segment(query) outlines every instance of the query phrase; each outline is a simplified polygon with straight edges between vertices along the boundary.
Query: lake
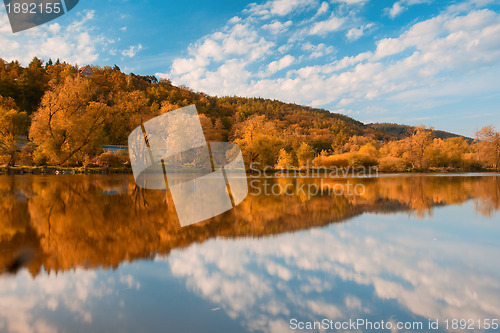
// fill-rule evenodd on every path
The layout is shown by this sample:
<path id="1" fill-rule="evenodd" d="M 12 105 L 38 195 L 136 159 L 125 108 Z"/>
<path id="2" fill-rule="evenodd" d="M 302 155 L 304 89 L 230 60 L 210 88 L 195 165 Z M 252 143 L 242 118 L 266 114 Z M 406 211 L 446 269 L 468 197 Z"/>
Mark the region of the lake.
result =
<path id="1" fill-rule="evenodd" d="M 465 328 L 463 332 L 494 332 L 500 317 L 500 176 L 496 174 L 468 175 L 386 175 L 375 178 L 324 179 L 316 178 L 250 178 L 250 195 L 233 210 L 204 222 L 181 228 L 173 205 L 166 192 L 137 189 L 131 175 L 0 176 L 0 332 L 274 332 L 321 331 L 383 332 L 449 332 Z M 354 191 L 335 191 L 350 186 Z"/>

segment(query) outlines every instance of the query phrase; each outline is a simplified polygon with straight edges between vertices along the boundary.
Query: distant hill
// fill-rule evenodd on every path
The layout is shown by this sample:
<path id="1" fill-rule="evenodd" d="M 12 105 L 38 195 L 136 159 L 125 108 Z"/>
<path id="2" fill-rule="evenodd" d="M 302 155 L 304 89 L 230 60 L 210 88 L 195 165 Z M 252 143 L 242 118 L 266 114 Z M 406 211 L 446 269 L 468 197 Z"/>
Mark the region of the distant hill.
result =
<path id="1" fill-rule="evenodd" d="M 130 132 L 142 123 L 163 113 L 192 104 L 196 105 L 206 137 L 211 141 L 228 141 L 237 143 L 243 147 L 247 161 L 260 160 L 265 165 L 275 165 L 281 151 L 282 160 L 298 163 L 300 155 L 304 160 L 321 154 L 346 153 L 371 143 L 377 146 L 380 141 L 386 142 L 406 138 L 414 130 L 412 126 L 385 123 L 365 124 L 348 116 L 326 110 L 268 99 L 231 96 L 211 96 L 184 86 L 176 86 L 169 79 L 159 80 L 153 76 L 144 76 L 123 73 L 118 66 L 111 67 L 83 66 L 88 71 L 83 73 L 78 66 L 59 61 L 54 62 L 35 58 L 25 68 L 17 61 L 7 61 L 0 59 L 0 109 L 5 115 L 18 112 L 24 119 L 16 135 L 29 136 L 30 140 L 47 151 L 39 155 L 42 161 L 50 156 L 52 164 L 62 164 L 71 159 L 71 163 L 78 165 L 101 154 L 103 145 L 127 145 Z M 97 129 L 89 130 L 87 136 L 92 137 L 83 141 L 83 146 L 70 149 L 69 140 L 73 143 L 83 138 L 80 131 L 71 126 L 72 122 L 82 124 L 81 116 L 89 117 L 83 124 L 100 124 Z M 456 134 L 436 130 L 433 137 L 443 139 L 461 136 Z M 49 119 L 51 142 L 47 143 L 47 123 L 44 119 Z M 56 121 L 53 115 L 56 111 L 63 121 Z M 94 107 L 99 107 L 101 111 L 93 113 Z"/>
<path id="2" fill-rule="evenodd" d="M 393 123 L 373 123 L 365 125 L 373 129 L 378 132 L 381 132 L 393 138 L 397 139 L 401 139 L 407 137 L 415 128 L 414 126 L 397 124 Z M 435 138 L 446 139 L 456 137 L 462 137 L 471 143 L 474 139 L 467 137 L 461 135 L 440 130 L 433 130 L 433 137 Z"/>
<path id="3" fill-rule="evenodd" d="M 110 67 L 88 66 L 92 73 L 87 76 L 95 90 L 93 100 L 105 100 L 107 105 L 113 110 L 113 119 L 109 116 L 110 122 L 106 124 L 106 144 L 127 145 L 127 135 L 134 128 L 129 124 L 115 124 L 118 119 L 127 119 L 130 115 L 124 115 L 122 110 L 139 110 L 134 112 L 143 114 L 145 120 L 154 117 L 161 106 L 170 105 L 171 109 L 195 103 L 199 113 L 206 116 L 214 125 L 218 122 L 223 125 L 218 128 L 223 140 L 234 140 L 234 129 L 241 123 L 253 116 L 264 116 L 266 120 L 274 123 L 280 133 L 308 143 L 317 151 L 330 150 L 333 146 L 341 146 L 353 136 L 368 136 L 378 140 L 390 140 L 391 136 L 381 131 L 367 126 L 361 122 L 347 116 L 322 109 L 318 109 L 269 99 L 231 96 L 211 96 L 201 92 L 196 92 L 185 86 L 176 86 L 169 80 L 159 80 L 153 76 L 127 75 L 116 66 Z M 30 117 L 40 107 L 42 98 L 47 91 L 62 86 L 66 78 L 80 75 L 78 66 L 59 61 L 53 62 L 34 58 L 28 67 L 24 67 L 17 61 L 8 62 L 0 58 L 0 96 L 11 99 L 20 111 L 26 111 Z M 299 140 L 292 145 L 300 145 Z M 117 129 L 122 131 L 117 134 Z"/>

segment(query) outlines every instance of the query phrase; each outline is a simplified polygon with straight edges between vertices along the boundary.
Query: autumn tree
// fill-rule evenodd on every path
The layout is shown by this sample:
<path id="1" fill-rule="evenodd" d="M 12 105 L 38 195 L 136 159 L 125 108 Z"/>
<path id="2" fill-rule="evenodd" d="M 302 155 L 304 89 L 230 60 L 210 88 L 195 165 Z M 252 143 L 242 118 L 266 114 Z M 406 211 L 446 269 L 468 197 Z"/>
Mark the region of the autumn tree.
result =
<path id="1" fill-rule="evenodd" d="M 406 154 L 408 159 L 411 163 L 413 169 L 419 169 L 424 167 L 425 163 L 424 156 L 426 148 L 432 143 L 432 132 L 433 128 L 428 128 L 423 125 L 421 125 L 412 130 L 410 137 L 406 139 L 407 146 L 407 150 Z"/>
<path id="2" fill-rule="evenodd" d="M 199 118 L 207 141 L 212 142 L 224 142 L 227 132 L 224 128 L 222 123 L 219 118 L 213 123 L 212 119 L 203 114 L 199 114 Z"/>
<path id="3" fill-rule="evenodd" d="M 15 159 L 17 148 L 18 136 L 25 134 L 27 129 L 28 119 L 27 113 L 18 111 L 14 101 L 10 98 L 5 98 L 0 95 L 0 156 L 3 156 L 6 160 L 6 164 L 10 166 L 15 164 Z"/>
<path id="4" fill-rule="evenodd" d="M 374 159 L 378 158 L 379 154 L 379 153 L 376 147 L 371 143 L 368 143 L 364 145 L 359 149 L 359 153 L 362 155 L 364 155 Z"/>
<path id="5" fill-rule="evenodd" d="M 43 61 L 35 56 L 26 69 L 25 68 L 19 80 L 19 84 L 21 87 L 22 93 L 19 105 L 22 110 L 27 110 L 30 114 L 33 112 L 40 101 L 47 87 L 49 80 L 48 76 L 43 66 Z"/>
<path id="6" fill-rule="evenodd" d="M 97 151 L 99 151 L 104 140 L 103 126 L 109 109 L 105 102 L 104 97 L 97 94 L 97 90 L 91 85 L 88 79 L 77 76 L 75 77 L 67 77 L 63 84 L 54 86 L 44 95 L 40 107 L 34 115 L 29 133 L 30 138 L 38 147 L 38 151 L 46 155 L 51 163 L 61 165 L 73 159 L 80 163 L 85 155 L 95 156 Z"/>
<path id="7" fill-rule="evenodd" d="M 106 115 L 105 128 L 107 139 L 109 144 L 126 145 L 128 141 L 129 134 L 138 126 L 155 116 L 157 112 L 157 106 L 150 106 L 144 92 L 137 90 L 130 92 L 118 91 L 114 93 L 114 104 Z"/>
<path id="8" fill-rule="evenodd" d="M 484 127 L 476 133 L 477 148 L 479 161 L 486 167 L 491 167 L 498 170 L 500 162 L 500 133 L 495 130 L 495 127 L 491 126 Z"/>
<path id="9" fill-rule="evenodd" d="M 297 158 L 298 163 L 300 167 L 305 167 L 303 166 L 311 165 L 312 160 L 314 159 L 315 155 L 314 151 L 310 145 L 305 142 L 302 142 L 296 152 Z"/>
<path id="10" fill-rule="evenodd" d="M 67 63 L 51 64 L 47 63 L 45 69 L 50 80 L 52 84 L 62 84 L 67 77 L 78 73 L 78 68 Z"/>
<path id="11" fill-rule="evenodd" d="M 402 158 L 406 151 L 406 144 L 405 140 L 397 140 L 395 141 L 391 141 L 384 143 L 381 147 L 379 151 L 381 156 L 385 157 Z"/>
<path id="12" fill-rule="evenodd" d="M 465 139 L 461 137 L 453 137 L 445 140 L 439 139 L 434 139 L 431 150 L 429 149 L 428 153 L 434 155 L 429 159 L 432 159 L 432 165 L 440 167 L 451 167 L 458 168 L 463 167 L 464 163 L 464 157 L 469 149 L 469 145 Z"/>
<path id="13" fill-rule="evenodd" d="M 282 147 L 279 152 L 277 161 L 275 167 L 281 169 L 285 169 L 289 168 L 293 166 L 293 159 L 292 155 L 283 148 Z"/>
<path id="14" fill-rule="evenodd" d="M 361 147 L 365 146 L 369 144 L 376 149 L 378 142 L 372 137 L 356 135 L 353 136 L 349 138 L 349 139 L 338 152 L 358 152 L 361 148 Z"/>
<path id="15" fill-rule="evenodd" d="M 275 123 L 267 120 L 265 116 L 261 115 L 256 115 L 250 117 L 246 120 L 236 125 L 233 131 L 232 137 L 234 142 L 240 146 L 242 150 L 243 156 L 247 164 L 250 165 L 255 162 L 260 163 L 260 167 L 273 166 L 275 165 L 279 151 L 282 148 L 283 142 L 276 127 Z"/>

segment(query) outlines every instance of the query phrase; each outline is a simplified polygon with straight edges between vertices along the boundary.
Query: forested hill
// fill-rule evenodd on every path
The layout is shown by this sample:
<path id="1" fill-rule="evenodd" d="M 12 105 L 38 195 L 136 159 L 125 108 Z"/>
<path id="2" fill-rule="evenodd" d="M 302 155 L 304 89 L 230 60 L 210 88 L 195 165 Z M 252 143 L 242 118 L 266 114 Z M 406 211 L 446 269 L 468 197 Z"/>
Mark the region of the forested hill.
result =
<path id="1" fill-rule="evenodd" d="M 304 134 L 314 136 L 329 130 L 338 136 L 337 143 L 342 144 L 352 135 L 368 135 L 375 136 L 379 139 L 390 138 L 383 133 L 367 127 L 362 123 L 346 116 L 319 109 L 315 109 L 294 104 L 289 104 L 278 101 L 258 98 L 226 97 L 217 97 L 195 92 L 187 87 L 178 87 L 173 85 L 167 80 L 159 81 L 153 76 L 125 75 L 117 66 L 101 68 L 93 65 L 93 74 L 90 79 L 96 91 L 94 98 L 105 99 L 108 106 L 113 107 L 123 107 L 124 95 L 133 93 L 141 95 L 143 102 L 148 109 L 159 109 L 165 103 L 180 107 L 190 104 L 196 104 L 199 112 L 208 116 L 214 124 L 219 118 L 228 135 L 234 124 L 243 121 L 253 115 L 264 115 L 266 119 L 280 122 L 284 125 L 293 125 Z M 12 98 L 18 110 L 27 112 L 29 116 L 39 109 L 42 98 L 47 91 L 56 89 L 62 85 L 67 77 L 79 75 L 78 67 L 58 60 L 55 63 L 51 60 L 45 62 L 35 57 L 27 67 L 22 67 L 18 61 L 8 62 L 0 59 L 0 95 L 4 98 Z M 112 135 L 108 138 L 110 144 L 125 144 L 124 137 Z M 320 138 L 317 145 L 320 149 L 331 149 L 330 145 L 320 144 Z"/>
<path id="2" fill-rule="evenodd" d="M 223 97 L 212 96 L 181 86 L 175 86 L 168 80 L 159 81 L 155 76 L 124 75 L 118 67 L 92 67 L 81 73 L 77 66 L 63 62 L 34 58 L 26 68 L 16 61 L 8 62 L 0 59 L 0 165 L 106 165 L 111 157 L 103 153 L 103 145 L 127 145 L 130 132 L 144 122 L 166 112 L 192 104 L 197 106 L 201 123 L 208 141 L 229 141 L 237 143 L 241 147 L 246 163 L 258 162 L 261 166 L 290 167 L 318 164 L 329 166 L 389 165 L 388 170 L 421 169 L 431 167 L 498 167 L 500 159 L 494 152 L 498 134 L 493 127 L 485 128 L 481 135 L 485 138 L 480 147 L 460 137 L 448 133 L 432 131 L 424 126 L 413 128 L 401 125 L 384 124 L 366 125 L 347 116 L 313 108 L 261 98 Z M 480 148 L 486 150 L 484 162 L 477 153 Z M 29 140 L 18 142 L 23 136 L 27 136 Z"/>
<path id="3" fill-rule="evenodd" d="M 409 133 L 408 126 L 393 124 L 372 124 L 368 126 L 347 116 L 321 109 L 317 109 L 268 99 L 235 97 L 215 97 L 193 91 L 187 87 L 176 87 L 167 80 L 159 81 L 153 76 L 125 75 L 117 66 L 103 68 L 92 66 L 94 74 L 90 79 L 94 84 L 101 96 L 108 96 L 107 105 L 119 105 L 123 93 L 141 92 L 145 96 L 147 107 L 160 106 L 166 102 L 173 105 L 182 106 L 193 103 L 197 105 L 199 112 L 210 117 L 214 123 L 217 118 L 221 120 L 226 130 L 230 131 L 234 123 L 244 120 L 253 115 L 263 115 L 268 119 L 277 120 L 304 130 L 304 132 L 314 135 L 313 128 L 322 131 L 329 128 L 338 137 L 333 141 L 340 145 L 345 143 L 350 135 L 370 135 L 378 140 L 399 139 Z M 40 107 L 40 102 L 46 91 L 63 83 L 66 77 L 78 75 L 78 67 L 58 60 L 54 63 L 51 59 L 45 62 L 35 57 L 27 67 L 23 67 L 18 61 L 6 62 L 0 58 L 0 95 L 4 98 L 12 98 L 18 109 L 30 115 Z M 444 135 L 448 133 L 436 131 L 438 137 L 445 138 L 458 135 Z M 124 144 L 123 140 L 115 140 L 111 138 L 110 144 Z M 318 144 L 318 148 L 330 150 L 330 145 Z"/>
<path id="4" fill-rule="evenodd" d="M 392 123 L 370 123 L 372 124 L 367 124 L 367 126 L 376 130 L 384 133 L 390 136 L 398 139 L 402 139 L 406 137 L 411 133 L 415 131 L 416 127 L 414 126 L 404 125 Z M 450 138 L 459 137 L 463 137 L 462 135 L 457 134 L 444 131 L 440 130 L 434 130 L 432 133 L 434 138 L 446 139 Z M 473 138 L 464 137 L 470 142 L 471 142 Z"/>

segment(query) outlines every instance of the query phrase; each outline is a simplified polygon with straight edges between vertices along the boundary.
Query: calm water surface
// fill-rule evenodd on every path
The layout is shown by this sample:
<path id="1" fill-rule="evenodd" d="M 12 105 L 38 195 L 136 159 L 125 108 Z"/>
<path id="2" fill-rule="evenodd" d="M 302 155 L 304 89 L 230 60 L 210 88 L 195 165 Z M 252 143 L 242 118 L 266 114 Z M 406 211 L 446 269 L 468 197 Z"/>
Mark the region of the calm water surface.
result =
<path id="1" fill-rule="evenodd" d="M 0 176 L 0 332 L 290 332 L 290 319 L 305 322 L 327 319 L 339 322 L 360 319 L 373 322 L 423 322 L 424 330 L 409 329 L 400 331 L 427 331 L 428 319 L 439 320 L 439 329 L 432 332 L 457 331 L 445 326 L 445 319 L 500 319 L 500 176 L 494 175 L 426 176 L 387 176 L 375 179 L 355 179 L 350 181 L 364 186 L 362 195 L 305 194 L 299 191 L 265 196 L 264 189 L 276 184 L 296 189 L 305 183 L 317 186 L 345 185 L 347 180 L 292 179 L 259 179 L 250 196 L 233 211 L 196 225 L 180 228 L 174 209 L 165 192 L 136 190 L 132 176 Z M 469 332 L 485 331 L 476 325 Z M 16 259 L 25 265 L 15 265 Z"/>

